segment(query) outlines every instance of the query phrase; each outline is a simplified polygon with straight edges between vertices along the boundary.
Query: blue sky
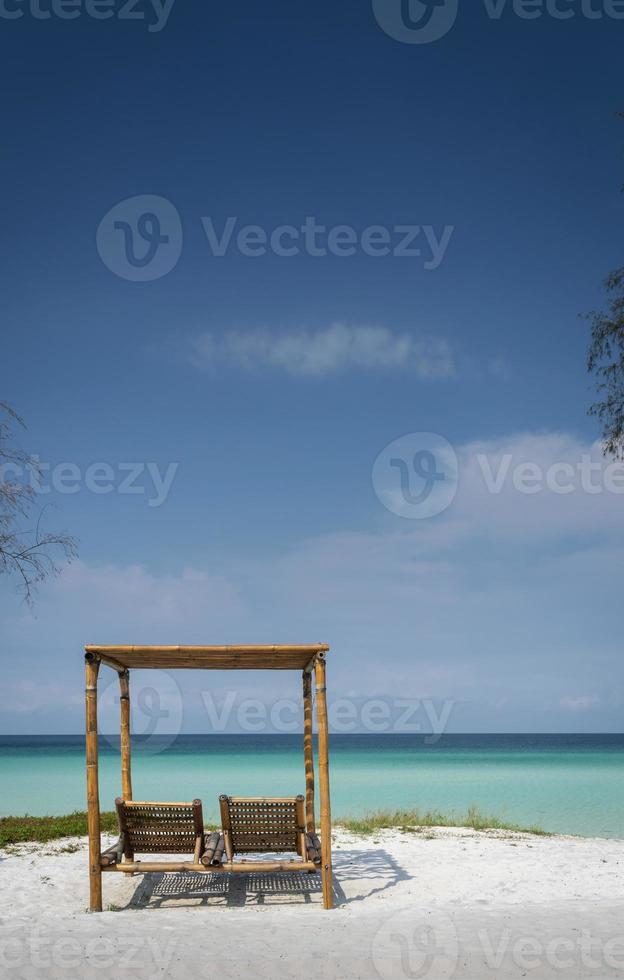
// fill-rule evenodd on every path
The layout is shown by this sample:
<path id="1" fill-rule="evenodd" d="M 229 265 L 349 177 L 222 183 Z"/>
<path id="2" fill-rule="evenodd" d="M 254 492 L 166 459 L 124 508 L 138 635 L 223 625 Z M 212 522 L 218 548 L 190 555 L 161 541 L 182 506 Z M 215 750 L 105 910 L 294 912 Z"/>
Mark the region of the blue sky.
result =
<path id="1" fill-rule="evenodd" d="M 483 3 L 460 3 L 456 23 L 439 41 L 405 44 L 384 32 L 367 2 L 192 4 L 176 0 L 161 31 L 148 30 L 151 18 L 94 20 L 82 6 L 76 20 L 34 17 L 32 4 L 2 24 L 0 44 L 6 99 L 1 157 L 5 216 L 0 234 L 3 278 L 2 394 L 29 422 L 23 443 L 58 475 L 59 463 L 70 463 L 72 492 L 43 494 L 48 525 L 66 527 L 79 538 L 80 561 L 40 592 L 34 615 L 22 605 L 9 578 L 0 579 L 3 684 L 1 725 L 4 732 L 81 731 L 81 647 L 85 642 L 182 643 L 325 641 L 332 645 L 331 688 L 336 697 L 425 699 L 452 705 L 449 728 L 461 731 L 620 730 L 624 690 L 619 639 L 623 500 L 595 473 L 602 491 L 521 492 L 510 475 L 498 493 L 487 492 L 483 462 L 577 467 L 600 434 L 585 412 L 592 397 L 584 368 L 588 327 L 577 315 L 602 304 L 601 280 L 622 261 L 622 72 L 623 21 L 570 4 L 574 17 L 524 19 L 510 5 L 494 20 Z M 459 488 L 448 508 L 429 517 L 400 516 L 380 500 L 371 474 L 379 453 L 401 436 L 425 432 L 445 437 L 458 457 Z M 221 257 L 211 249 L 206 222 L 220 234 L 229 218 L 266 236 L 281 225 L 345 226 L 358 242 L 353 255 L 312 255 L 244 254 L 234 241 Z M 178 257 L 170 271 L 146 282 L 124 276 L 123 227 L 144 211 L 126 202 L 145 195 Z M 205 730 L 204 678 L 182 678 L 177 688 L 185 730 Z M 361 234 L 378 225 L 393 247 L 416 225 L 421 255 L 368 255 Z M 272 699 L 267 677 L 216 680 L 214 691 Z M 90 491 L 86 474 L 96 462 L 113 468 L 111 492 Z M 172 467 L 173 480 L 160 507 L 149 474 Z M 135 483 L 146 493 L 119 492 L 129 463 L 147 467 Z M 449 238 L 434 269 L 427 236 L 438 241 Z M 32 683 L 35 663 L 44 685 Z"/>

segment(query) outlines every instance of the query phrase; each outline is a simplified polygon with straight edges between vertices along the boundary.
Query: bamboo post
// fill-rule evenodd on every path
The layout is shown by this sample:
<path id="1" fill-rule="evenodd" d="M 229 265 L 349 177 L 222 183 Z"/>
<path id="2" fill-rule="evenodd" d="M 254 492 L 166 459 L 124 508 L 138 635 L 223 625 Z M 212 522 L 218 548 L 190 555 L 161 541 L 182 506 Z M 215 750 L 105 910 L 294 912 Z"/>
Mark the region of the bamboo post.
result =
<path id="1" fill-rule="evenodd" d="M 296 797 L 296 814 L 297 830 L 298 852 L 304 862 L 307 857 L 305 823 L 305 818 L 304 797 L 300 795 Z"/>
<path id="2" fill-rule="evenodd" d="M 93 654 L 87 653 L 85 658 L 86 664 L 86 688 L 85 692 L 86 712 L 86 761 L 89 855 L 90 912 L 102 911 L 102 881 L 98 766 L 97 698 L 97 681 L 99 669 L 99 659 Z"/>
<path id="3" fill-rule="evenodd" d="M 323 654 L 319 654 L 315 664 L 316 697 L 318 728 L 318 754 L 319 776 L 321 852 L 322 857 L 321 866 L 323 899 L 324 909 L 333 909 L 332 865 L 331 854 L 331 819 L 329 773 L 328 742 L 329 736 L 326 697 L 326 668 Z"/>
<path id="4" fill-rule="evenodd" d="M 121 770 L 122 798 L 126 801 L 132 801 L 131 756 L 130 713 L 129 682 L 129 670 L 119 671 L 120 697 L 120 736 Z"/>
<path id="5" fill-rule="evenodd" d="M 228 861 L 232 863 L 234 855 L 231 828 L 231 822 L 228 797 L 223 794 L 219 797 L 222 832 L 223 830 L 224 847 Z"/>
<path id="6" fill-rule="evenodd" d="M 312 681 L 311 674 L 307 671 L 303 671 L 304 735 L 305 794 L 306 808 L 306 829 L 309 834 L 315 832 L 315 801 L 314 797 L 315 785 L 313 746 L 313 716 L 312 693 Z"/>

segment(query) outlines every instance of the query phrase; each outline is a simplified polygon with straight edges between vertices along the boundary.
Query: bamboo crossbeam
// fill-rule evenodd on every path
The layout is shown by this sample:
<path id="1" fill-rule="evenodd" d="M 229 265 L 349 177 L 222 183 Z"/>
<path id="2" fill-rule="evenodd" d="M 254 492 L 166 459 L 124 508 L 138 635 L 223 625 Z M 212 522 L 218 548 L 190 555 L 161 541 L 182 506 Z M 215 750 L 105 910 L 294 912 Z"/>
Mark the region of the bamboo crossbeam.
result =
<path id="1" fill-rule="evenodd" d="M 287 804 L 293 802 L 293 796 L 287 797 L 241 797 L 231 796 L 229 798 L 232 803 L 280 803 Z"/>
<path id="2" fill-rule="evenodd" d="M 123 800 L 124 805 L 129 809 L 133 808 L 141 808 L 147 805 L 152 806 L 166 806 L 172 808 L 176 808 L 176 807 L 189 809 L 189 802 L 169 801 L 131 801 Z"/>
<path id="3" fill-rule="evenodd" d="M 164 872 L 194 872 L 206 874 L 235 873 L 247 874 L 303 871 L 310 872 L 320 870 L 312 861 L 290 861 L 254 861 L 228 862 L 218 865 L 205 866 L 201 863 L 187 862 L 164 862 L 142 861 L 127 862 L 117 865 L 101 867 L 101 872 L 141 873 Z"/>
<path id="4" fill-rule="evenodd" d="M 119 661 L 107 656 L 92 654 L 92 656 L 96 656 L 100 663 L 111 668 L 120 674 L 126 670 L 126 666 Z"/>
<path id="5" fill-rule="evenodd" d="M 109 646 L 89 645 L 85 647 L 87 657 L 96 657 L 103 663 L 119 671 L 129 668 L 138 669 L 261 669 L 311 669 L 317 655 L 327 653 L 328 647 L 323 644 L 307 645 L 217 646 Z"/>
<path id="6" fill-rule="evenodd" d="M 181 652 L 214 654 L 223 653 L 281 653 L 288 652 L 313 654 L 319 652 L 325 652 L 329 651 L 329 646 L 324 644 L 286 645 L 233 645 L 211 646 L 185 645 L 165 646 L 151 645 L 147 646 L 125 645 L 105 645 L 101 646 L 89 644 L 85 646 L 85 652 L 113 656 L 120 653 L 135 653 L 140 654 L 163 653 L 181 653 Z"/>

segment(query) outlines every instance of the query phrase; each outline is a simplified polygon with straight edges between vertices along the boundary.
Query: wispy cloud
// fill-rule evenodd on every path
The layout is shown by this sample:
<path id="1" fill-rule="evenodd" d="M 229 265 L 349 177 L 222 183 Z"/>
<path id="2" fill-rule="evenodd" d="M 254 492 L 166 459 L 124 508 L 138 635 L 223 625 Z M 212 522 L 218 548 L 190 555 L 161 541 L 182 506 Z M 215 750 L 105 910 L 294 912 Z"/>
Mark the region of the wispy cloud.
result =
<path id="1" fill-rule="evenodd" d="M 210 332 L 203 333 L 193 340 L 191 360 L 201 370 L 213 370 L 223 365 L 247 371 L 266 369 L 280 370 L 294 376 L 317 377 L 355 370 L 378 370 L 411 372 L 421 379 L 451 378 L 455 372 L 453 353 L 449 344 L 443 339 L 418 339 L 406 333 L 396 333 L 384 327 L 354 326 L 337 323 L 315 331 L 272 332 L 261 330 L 240 331 L 234 330 L 218 334 Z"/>
<path id="2" fill-rule="evenodd" d="M 566 433 L 523 433 L 456 446 L 461 468 L 459 488 L 454 504 L 431 521 L 409 522 L 384 512 L 369 487 L 364 488 L 379 519 L 367 528 L 350 529 L 279 544 L 267 555 L 210 554 L 199 567 L 180 568 L 180 556 L 173 555 L 165 573 L 143 565 L 94 565 L 78 561 L 41 591 L 35 620 L 7 589 L 0 599 L 4 647 L 21 653 L 7 665 L 0 695 L 0 730 L 31 731 L 49 724 L 49 730 L 79 731 L 83 722 L 79 702 L 47 699 L 58 683 L 75 692 L 80 679 L 82 645 L 86 642 L 151 643 L 303 642 L 326 639 L 332 646 L 332 697 L 340 697 L 353 687 L 353 663 L 358 660 L 358 688 L 366 695 L 456 700 L 454 730 L 618 730 L 624 702 L 624 666 L 618 646 L 621 572 L 624 537 L 621 494 L 585 492 L 580 484 L 566 496 L 545 489 L 535 494 L 519 493 L 511 478 L 516 463 L 532 461 L 545 470 L 564 461 L 573 466 L 584 454 L 599 460 L 599 449 Z M 198 692 L 209 689 L 215 698 L 235 689 L 246 697 L 292 697 L 290 677 L 267 679 L 211 675 L 209 680 L 180 676 L 186 731 L 205 731 L 206 715 Z M 488 494 L 476 455 L 486 453 L 495 476 L 507 454 L 513 460 L 499 492 Z M 41 665 L 39 693 L 30 686 L 29 664 L 41 649 L 51 650 Z M 116 685 L 112 688 L 104 722 L 117 724 Z M 163 675 L 157 686 L 163 705 L 170 689 L 170 679 Z"/>
<path id="3" fill-rule="evenodd" d="M 565 697 L 560 699 L 560 704 L 561 708 L 571 711 L 586 711 L 596 706 L 600 703 L 600 698 L 596 695 L 584 695 L 577 697 Z"/>

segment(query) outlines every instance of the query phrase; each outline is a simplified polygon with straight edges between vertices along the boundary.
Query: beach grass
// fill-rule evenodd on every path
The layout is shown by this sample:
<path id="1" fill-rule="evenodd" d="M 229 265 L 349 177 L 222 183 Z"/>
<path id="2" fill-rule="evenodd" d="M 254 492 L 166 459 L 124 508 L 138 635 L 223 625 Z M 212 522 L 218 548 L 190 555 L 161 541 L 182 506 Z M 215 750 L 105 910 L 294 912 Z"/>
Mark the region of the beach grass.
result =
<path id="1" fill-rule="evenodd" d="M 527 827 L 504 821 L 495 816 L 482 814 L 476 807 L 470 807 L 465 815 L 446 814 L 436 811 L 422 812 L 416 809 L 377 811 L 358 817 L 346 817 L 335 821 L 335 825 L 357 834 L 367 835 L 383 829 L 399 829 L 405 831 L 430 827 L 465 827 L 477 830 L 497 830 L 526 833 L 543 836 L 549 836 L 547 832 L 537 826 Z M 9 845 L 31 842 L 45 843 L 52 840 L 70 837 L 84 837 L 87 833 L 87 813 L 78 811 L 68 815 L 36 817 L 27 815 L 19 817 L 8 816 L 0 818 L 0 848 Z M 100 815 L 102 832 L 116 833 L 118 828 L 116 812 L 105 812 Z M 206 825 L 208 829 L 215 829 L 215 825 Z"/>
<path id="2" fill-rule="evenodd" d="M 43 843 L 56 839 L 75 836 L 85 836 L 87 832 L 87 812 L 77 812 L 68 815 L 36 817 L 27 815 L 19 817 L 8 816 L 0 818 L 0 848 L 8 845 L 29 842 L 38 842 Z M 101 813 L 101 828 L 103 832 L 117 832 L 117 814 L 112 812 Z"/>
<path id="3" fill-rule="evenodd" d="M 367 835 L 383 829 L 398 829 L 407 831 L 419 828 L 444 827 L 454 827 L 469 828 L 480 831 L 487 830 L 497 830 L 543 836 L 551 836 L 537 825 L 527 826 L 505 821 L 494 815 L 483 814 L 475 807 L 470 807 L 465 814 L 445 814 L 439 811 L 429 811 L 423 812 L 417 809 L 377 811 L 358 817 L 345 817 L 336 821 L 336 824 L 354 833 Z"/>
<path id="4" fill-rule="evenodd" d="M 54 840 L 69 837 L 83 837 L 87 835 L 87 812 L 77 811 L 69 815 L 36 817 L 27 815 L 19 817 L 9 816 L 0 818 L 0 848 L 10 845 L 31 842 L 45 843 Z M 100 816 L 101 832 L 118 833 L 118 821 L 116 812 L 102 812 Z M 206 829 L 217 829 L 215 825 L 205 824 Z"/>

